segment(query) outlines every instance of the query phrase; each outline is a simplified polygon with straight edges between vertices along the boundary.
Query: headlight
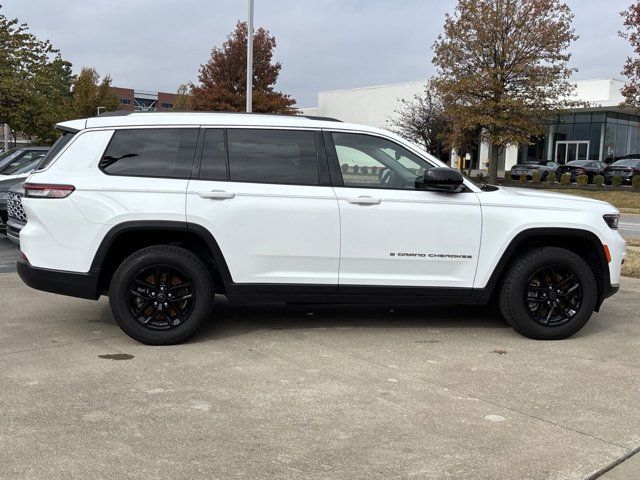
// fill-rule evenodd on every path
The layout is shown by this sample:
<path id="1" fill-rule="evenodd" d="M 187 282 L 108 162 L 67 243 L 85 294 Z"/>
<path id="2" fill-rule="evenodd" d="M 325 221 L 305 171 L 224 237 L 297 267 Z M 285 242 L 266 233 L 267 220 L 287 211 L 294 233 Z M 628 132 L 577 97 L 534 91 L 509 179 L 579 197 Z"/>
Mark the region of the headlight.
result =
<path id="1" fill-rule="evenodd" d="M 606 224 L 612 229 L 617 230 L 618 228 L 619 214 L 608 214 L 603 216 L 603 218 Z"/>

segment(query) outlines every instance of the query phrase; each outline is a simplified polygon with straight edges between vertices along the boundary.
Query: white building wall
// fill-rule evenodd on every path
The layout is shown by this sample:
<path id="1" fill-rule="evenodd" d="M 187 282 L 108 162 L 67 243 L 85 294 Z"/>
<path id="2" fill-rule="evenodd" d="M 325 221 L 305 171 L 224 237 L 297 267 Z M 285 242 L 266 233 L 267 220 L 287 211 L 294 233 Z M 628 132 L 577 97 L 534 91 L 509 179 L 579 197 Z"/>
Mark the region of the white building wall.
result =
<path id="1" fill-rule="evenodd" d="M 333 117 L 346 122 L 363 124 L 381 128 L 390 128 L 392 119 L 398 116 L 394 113 L 401 105 L 401 99 L 410 99 L 424 90 L 425 82 L 409 82 L 405 83 L 343 90 L 320 92 L 318 98 L 318 108 L 301 108 L 302 114 Z"/>

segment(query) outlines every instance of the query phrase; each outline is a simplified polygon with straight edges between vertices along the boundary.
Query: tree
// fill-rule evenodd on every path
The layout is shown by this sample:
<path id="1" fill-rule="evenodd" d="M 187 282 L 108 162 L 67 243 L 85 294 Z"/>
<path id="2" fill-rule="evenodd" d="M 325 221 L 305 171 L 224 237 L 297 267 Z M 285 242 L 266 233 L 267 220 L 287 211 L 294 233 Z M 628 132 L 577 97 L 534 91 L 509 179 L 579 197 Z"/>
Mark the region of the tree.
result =
<path id="1" fill-rule="evenodd" d="M 71 81 L 71 64 L 63 60 L 48 40 L 42 41 L 29 32 L 27 25 L 15 19 L 8 19 L 0 13 L 0 123 L 8 123 L 12 129 L 20 131 L 29 136 L 35 136 L 44 141 L 51 141 L 54 137 L 53 125 L 58 121 L 64 120 L 68 112 Z"/>
<path id="2" fill-rule="evenodd" d="M 439 72 L 434 84 L 443 99 L 446 111 L 458 129 L 468 132 L 477 129 L 482 133 L 482 138 L 492 146 L 489 176 L 492 183 L 497 181 L 498 149 L 510 145 L 529 144 L 532 138 L 544 134 L 546 118 L 573 104 L 568 99 L 574 88 L 569 79 L 574 70 L 567 66 L 571 56 L 566 50 L 577 37 L 571 25 L 573 16 L 569 7 L 560 0 L 459 0 L 453 15 L 446 15 L 443 35 L 439 36 L 434 45 L 434 63 Z"/>
<path id="3" fill-rule="evenodd" d="M 192 96 L 189 85 L 185 84 L 181 84 L 177 90 L 176 97 L 173 106 L 173 111 L 188 111 L 193 110 L 192 103 Z"/>
<path id="4" fill-rule="evenodd" d="M 621 73 L 625 76 L 629 78 L 629 82 L 623 87 L 621 92 L 624 98 L 623 104 L 629 107 L 640 108 L 640 0 L 636 0 L 627 10 L 620 12 L 623 18 L 624 30 L 619 32 L 620 36 L 628 40 L 634 50 L 635 58 L 627 57 L 625 64 Z"/>
<path id="5" fill-rule="evenodd" d="M 112 81 L 110 75 L 106 74 L 100 82 L 100 76 L 95 69 L 87 67 L 83 67 L 73 83 L 73 118 L 82 118 L 96 116 L 98 107 L 104 107 L 104 111 L 114 111 L 118 109 L 119 103 L 119 97 L 111 88 Z"/>
<path id="6" fill-rule="evenodd" d="M 444 148 L 450 128 L 450 123 L 445 114 L 443 102 L 439 96 L 434 92 L 431 82 L 427 82 L 423 92 L 415 95 L 410 99 L 400 99 L 400 106 L 395 111 L 399 116 L 393 123 L 392 130 L 410 141 L 420 144 L 430 153 L 439 158 Z"/>
<path id="7" fill-rule="evenodd" d="M 199 85 L 191 85 L 193 110 L 236 111 L 244 111 L 246 103 L 246 69 L 247 23 L 238 21 L 235 31 L 228 36 L 222 47 L 213 49 L 209 61 L 199 69 Z M 287 113 L 296 113 L 292 106 L 297 102 L 289 96 L 273 90 L 282 66 L 279 62 L 272 63 L 273 50 L 276 46 L 276 40 L 263 27 L 255 31 L 253 50 L 253 111 L 258 112 Z"/>

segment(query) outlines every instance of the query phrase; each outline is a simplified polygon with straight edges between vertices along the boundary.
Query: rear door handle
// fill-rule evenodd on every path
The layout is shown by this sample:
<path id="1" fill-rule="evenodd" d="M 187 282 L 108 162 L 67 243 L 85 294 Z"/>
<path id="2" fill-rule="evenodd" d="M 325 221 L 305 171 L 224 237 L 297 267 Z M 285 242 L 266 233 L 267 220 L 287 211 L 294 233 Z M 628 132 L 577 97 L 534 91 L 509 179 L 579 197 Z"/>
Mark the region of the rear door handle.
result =
<path id="1" fill-rule="evenodd" d="M 377 205 L 381 203 L 382 199 L 380 198 L 376 198 L 368 196 L 360 196 L 358 197 L 350 197 L 346 198 L 347 202 L 352 203 L 350 204 L 369 205 Z"/>
<path id="2" fill-rule="evenodd" d="M 237 195 L 234 193 L 221 190 L 214 190 L 212 191 L 203 191 L 197 192 L 200 197 L 206 199 L 232 199 Z"/>

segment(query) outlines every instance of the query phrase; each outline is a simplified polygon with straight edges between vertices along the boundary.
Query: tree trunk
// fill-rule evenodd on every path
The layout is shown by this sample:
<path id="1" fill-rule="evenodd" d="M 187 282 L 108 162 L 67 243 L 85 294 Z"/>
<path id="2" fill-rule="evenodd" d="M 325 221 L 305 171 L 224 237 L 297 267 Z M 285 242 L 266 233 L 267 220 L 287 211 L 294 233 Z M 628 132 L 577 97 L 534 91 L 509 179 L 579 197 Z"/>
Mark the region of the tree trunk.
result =
<path id="1" fill-rule="evenodd" d="M 491 145 L 491 152 L 489 164 L 489 184 L 497 184 L 498 176 L 498 168 L 499 146 L 497 145 Z"/>

